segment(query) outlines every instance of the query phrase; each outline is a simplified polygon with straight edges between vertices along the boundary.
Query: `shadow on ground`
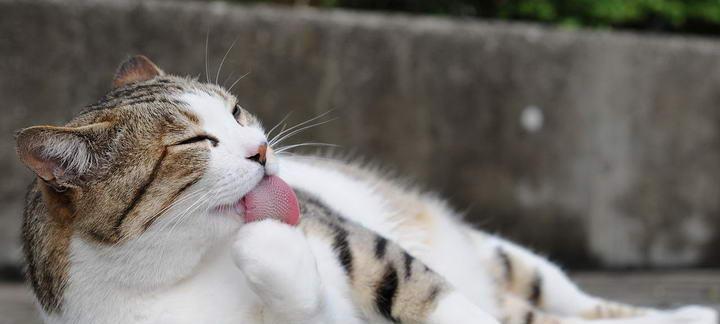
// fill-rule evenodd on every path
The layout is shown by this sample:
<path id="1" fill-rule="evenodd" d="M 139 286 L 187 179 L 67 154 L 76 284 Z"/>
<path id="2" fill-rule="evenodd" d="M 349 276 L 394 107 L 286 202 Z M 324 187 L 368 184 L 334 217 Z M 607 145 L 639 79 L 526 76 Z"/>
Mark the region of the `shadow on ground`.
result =
<path id="1" fill-rule="evenodd" d="M 698 304 L 710 306 L 720 311 L 720 272 L 678 272 L 648 273 L 638 272 L 636 273 L 579 273 L 574 276 L 575 280 L 585 289 L 594 294 L 611 299 L 641 305 L 660 307 L 673 307 L 689 304 Z M 31 294 L 24 284 L 0 283 L 0 324 L 30 324 L 41 323 L 34 307 Z"/>

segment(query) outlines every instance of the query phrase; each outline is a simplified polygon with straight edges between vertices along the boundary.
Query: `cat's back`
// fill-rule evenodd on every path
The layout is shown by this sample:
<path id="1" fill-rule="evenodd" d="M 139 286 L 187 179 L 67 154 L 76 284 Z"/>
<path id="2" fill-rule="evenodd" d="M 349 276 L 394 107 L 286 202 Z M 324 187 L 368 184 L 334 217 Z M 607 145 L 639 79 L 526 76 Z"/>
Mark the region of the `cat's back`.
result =
<path id="1" fill-rule="evenodd" d="M 419 253 L 431 233 L 427 232 L 433 228 L 433 218 L 449 216 L 450 212 L 443 204 L 377 171 L 358 163 L 348 162 L 343 160 L 323 157 L 295 156 L 281 160 L 280 176 L 297 191 L 307 193 L 317 198 L 325 205 L 343 217 L 354 221 L 375 232 L 400 243 L 404 248 Z"/>
<path id="2" fill-rule="evenodd" d="M 285 158 L 281 161 L 280 176 L 298 191 L 311 195 L 340 216 L 355 222 L 393 241 L 442 275 L 466 294 L 482 304 L 487 304 L 492 308 L 495 302 L 493 294 L 495 286 L 483 263 L 487 263 L 483 252 L 475 250 L 467 234 L 467 228 L 458 215 L 445 202 L 434 195 L 425 193 L 393 177 L 355 163 L 320 157 L 300 157 Z M 493 252 L 488 250 L 488 259 Z"/>

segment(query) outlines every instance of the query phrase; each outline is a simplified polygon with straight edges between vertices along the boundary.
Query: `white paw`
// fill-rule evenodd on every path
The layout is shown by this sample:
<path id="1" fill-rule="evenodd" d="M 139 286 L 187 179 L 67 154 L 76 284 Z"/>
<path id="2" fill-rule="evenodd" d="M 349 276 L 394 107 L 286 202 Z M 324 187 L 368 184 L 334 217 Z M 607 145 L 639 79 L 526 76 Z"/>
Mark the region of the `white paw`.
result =
<path id="1" fill-rule="evenodd" d="M 699 306 L 687 306 L 675 310 L 663 311 L 651 315 L 650 322 L 660 324 L 718 324 L 718 315 L 716 310 L 707 307 Z"/>
<path id="2" fill-rule="evenodd" d="M 304 304 L 314 304 L 320 294 L 319 277 L 315 260 L 305 236 L 298 228 L 273 220 L 265 220 L 246 224 L 240 229 L 233 245 L 233 259 L 244 274 L 254 291 L 267 302 L 283 304 L 289 302 L 295 302 L 299 299 Z"/>
<path id="3" fill-rule="evenodd" d="M 675 321 L 675 323 L 700 324 L 718 324 L 718 315 L 717 311 L 713 309 L 708 307 L 698 306 L 686 306 L 670 312 L 671 315 Z"/>

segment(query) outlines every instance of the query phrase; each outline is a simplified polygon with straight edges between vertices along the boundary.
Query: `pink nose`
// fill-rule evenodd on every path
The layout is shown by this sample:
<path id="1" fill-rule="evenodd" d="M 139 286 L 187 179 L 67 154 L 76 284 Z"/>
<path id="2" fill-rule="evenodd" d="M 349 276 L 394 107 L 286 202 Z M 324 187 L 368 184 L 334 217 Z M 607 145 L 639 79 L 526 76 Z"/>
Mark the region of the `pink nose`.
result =
<path id="1" fill-rule="evenodd" d="M 253 155 L 247 158 L 258 163 L 264 166 L 266 162 L 267 146 L 268 145 L 264 143 L 264 144 L 259 145 L 257 154 Z"/>

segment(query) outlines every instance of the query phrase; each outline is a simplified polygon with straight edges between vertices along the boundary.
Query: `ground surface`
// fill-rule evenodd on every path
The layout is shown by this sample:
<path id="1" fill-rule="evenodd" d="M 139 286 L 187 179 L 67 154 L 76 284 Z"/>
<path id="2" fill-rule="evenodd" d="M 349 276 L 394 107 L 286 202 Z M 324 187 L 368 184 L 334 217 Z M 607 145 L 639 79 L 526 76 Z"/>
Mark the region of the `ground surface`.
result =
<path id="1" fill-rule="evenodd" d="M 708 305 L 720 310 L 720 271 L 711 272 L 637 273 L 579 273 L 574 276 L 581 286 L 592 293 L 612 299 L 643 305 L 663 307 L 670 307 L 685 304 L 699 304 Z M 0 324 L 33 324 L 40 322 L 35 312 L 30 293 L 24 285 L 16 284 L 0 283 Z"/>

